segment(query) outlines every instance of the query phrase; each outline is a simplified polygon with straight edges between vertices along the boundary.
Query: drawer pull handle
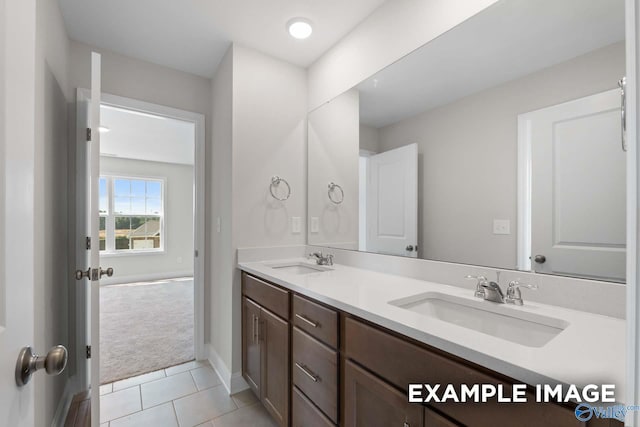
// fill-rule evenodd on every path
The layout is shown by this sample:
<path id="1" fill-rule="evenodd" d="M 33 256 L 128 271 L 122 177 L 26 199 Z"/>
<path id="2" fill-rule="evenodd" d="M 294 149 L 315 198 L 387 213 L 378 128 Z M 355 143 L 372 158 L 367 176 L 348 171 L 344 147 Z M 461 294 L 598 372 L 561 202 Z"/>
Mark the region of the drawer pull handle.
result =
<path id="1" fill-rule="evenodd" d="M 296 362 L 295 361 L 295 366 L 301 370 L 305 375 L 309 377 L 312 381 L 317 382 L 318 380 L 318 376 L 309 371 L 307 368 L 300 364 Z"/>
<path id="2" fill-rule="evenodd" d="M 310 320 L 304 316 L 297 313 L 294 316 L 300 319 L 314 328 L 317 328 L 319 324 Z"/>

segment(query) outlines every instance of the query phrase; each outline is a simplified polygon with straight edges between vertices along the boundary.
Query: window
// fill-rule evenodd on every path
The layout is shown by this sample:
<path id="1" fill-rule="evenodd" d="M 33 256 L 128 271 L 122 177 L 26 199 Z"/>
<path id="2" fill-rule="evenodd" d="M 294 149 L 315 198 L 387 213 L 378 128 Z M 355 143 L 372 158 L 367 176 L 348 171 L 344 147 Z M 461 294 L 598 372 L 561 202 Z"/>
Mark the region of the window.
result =
<path id="1" fill-rule="evenodd" d="M 163 223 L 163 180 L 154 179 L 104 176 L 99 179 L 100 245 L 100 250 L 108 253 L 124 252 L 161 251 L 164 246 Z"/>

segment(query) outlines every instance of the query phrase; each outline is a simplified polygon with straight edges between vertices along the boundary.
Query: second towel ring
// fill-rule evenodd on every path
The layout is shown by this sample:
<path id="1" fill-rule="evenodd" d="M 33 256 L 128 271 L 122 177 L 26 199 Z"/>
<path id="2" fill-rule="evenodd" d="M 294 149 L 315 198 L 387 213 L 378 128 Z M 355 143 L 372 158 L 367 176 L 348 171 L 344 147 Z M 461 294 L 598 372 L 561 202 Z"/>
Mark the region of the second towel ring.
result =
<path id="1" fill-rule="evenodd" d="M 280 178 L 279 176 L 273 176 L 269 188 L 271 194 L 276 200 L 283 201 L 287 200 L 290 197 L 291 193 L 291 188 L 289 184 L 284 178 Z M 287 190 L 286 196 L 282 197 L 279 197 L 275 194 L 274 189 L 276 186 L 277 188 L 282 181 L 286 186 Z"/>
<path id="2" fill-rule="evenodd" d="M 341 186 L 332 182 L 328 184 L 328 196 L 331 202 L 335 204 L 340 204 L 343 202 L 344 198 L 344 192 Z M 338 198 L 334 198 L 336 189 L 340 190 L 340 196 L 338 200 Z"/>

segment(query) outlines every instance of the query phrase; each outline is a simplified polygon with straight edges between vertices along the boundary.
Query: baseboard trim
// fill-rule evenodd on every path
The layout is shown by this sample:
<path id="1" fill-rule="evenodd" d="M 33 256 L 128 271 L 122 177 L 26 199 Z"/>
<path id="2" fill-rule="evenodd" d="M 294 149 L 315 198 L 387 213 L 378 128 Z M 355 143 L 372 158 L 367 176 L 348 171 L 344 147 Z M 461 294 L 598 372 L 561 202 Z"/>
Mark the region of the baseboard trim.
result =
<path id="1" fill-rule="evenodd" d="M 184 277 L 192 277 L 194 273 L 192 270 L 187 270 L 183 271 L 179 271 L 159 273 L 122 276 L 115 276 L 111 278 L 104 278 L 100 280 L 100 285 L 108 285 L 132 283 L 158 280 L 179 278 Z"/>
<path id="2" fill-rule="evenodd" d="M 64 427 L 66 420 L 67 415 L 73 399 L 73 383 L 71 379 L 67 378 L 64 389 L 63 394 L 58 404 L 51 426 L 54 427 Z"/>
<path id="3" fill-rule="evenodd" d="M 229 394 L 230 395 L 237 393 L 249 388 L 248 385 L 242 376 L 241 372 L 237 372 L 232 374 L 215 349 L 210 343 L 207 344 L 208 354 L 208 359 L 214 370 L 220 379 L 223 385 Z"/>
<path id="4" fill-rule="evenodd" d="M 232 374 L 231 379 L 231 389 L 232 393 L 230 394 L 235 394 L 244 390 L 249 389 L 249 385 L 243 377 L 241 372 L 237 372 Z"/>

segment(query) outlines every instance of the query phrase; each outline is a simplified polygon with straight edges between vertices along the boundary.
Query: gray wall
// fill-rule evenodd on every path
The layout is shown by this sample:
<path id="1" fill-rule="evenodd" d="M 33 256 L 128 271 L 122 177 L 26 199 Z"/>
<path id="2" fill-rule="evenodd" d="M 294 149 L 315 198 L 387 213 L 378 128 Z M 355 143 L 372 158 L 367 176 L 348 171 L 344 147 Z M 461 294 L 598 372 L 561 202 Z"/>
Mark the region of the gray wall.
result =
<path id="1" fill-rule="evenodd" d="M 214 195 L 209 233 L 211 252 L 211 311 L 210 316 L 211 360 L 227 382 L 240 377 L 241 363 L 241 320 L 240 275 L 235 266 L 236 248 L 305 244 L 306 188 L 305 160 L 306 154 L 306 75 L 305 70 L 250 49 L 234 44 L 223 60 L 213 80 L 213 117 L 214 129 L 212 151 Z M 279 175 L 288 181 L 292 189 L 291 198 L 285 202 L 276 202 L 269 194 L 269 185 L 272 175 Z M 301 217 L 301 233 L 291 233 L 291 217 Z M 220 232 L 217 231 L 217 219 L 220 218 Z"/>
<path id="2" fill-rule="evenodd" d="M 308 220 L 310 225 L 311 218 L 317 218 L 319 225 L 317 233 L 309 230 L 307 244 L 354 249 L 358 249 L 359 175 L 358 163 L 359 159 L 359 93 L 356 88 L 342 94 L 328 103 L 309 113 L 308 148 Z M 331 181 L 340 185 L 344 192 L 343 203 L 333 204 L 328 198 L 328 185 Z M 335 197 L 339 197 L 339 190 L 335 190 Z"/>
<path id="3" fill-rule="evenodd" d="M 380 153 L 380 139 L 378 129 L 374 127 L 362 124 L 360 124 L 359 129 L 359 148 L 365 150 L 375 153 Z"/>
<path id="4" fill-rule="evenodd" d="M 207 170 L 208 175 L 207 180 L 212 186 L 212 196 L 210 202 L 211 215 L 207 223 L 208 261 L 206 265 L 206 276 L 210 285 L 209 294 L 205 296 L 210 308 L 205 314 L 206 332 L 210 345 L 210 355 L 220 372 L 221 365 L 227 365 L 227 375 L 231 375 L 232 353 L 233 307 L 231 307 L 234 260 L 231 225 L 232 215 L 232 112 L 233 90 L 233 50 L 231 46 L 223 58 L 213 79 L 211 95 L 212 101 L 212 129 L 211 148 L 208 159 L 213 168 Z M 216 228 L 219 219 L 220 229 Z"/>
<path id="5" fill-rule="evenodd" d="M 489 6 L 498 0 L 392 0 L 384 3 L 311 65 L 308 70 L 309 112 L 353 87 L 377 72 Z"/>
<path id="6" fill-rule="evenodd" d="M 517 115 L 526 112 L 615 88 L 620 77 L 624 75 L 624 44 L 618 43 L 527 76 L 481 92 L 386 127 L 379 129 L 381 152 L 415 142 L 419 143 L 419 186 L 420 202 L 419 237 L 420 257 L 430 259 L 508 268 L 516 268 L 517 194 Z M 511 235 L 493 235 L 492 230 L 493 219 L 511 219 Z"/>
<path id="7" fill-rule="evenodd" d="M 165 179 L 164 198 L 164 229 L 165 235 L 164 252 L 160 253 L 126 255 L 122 254 L 101 256 L 102 264 L 114 268 L 115 273 L 113 277 L 107 280 L 102 280 L 100 284 L 122 283 L 154 279 L 188 276 L 193 274 L 193 207 L 194 169 L 192 165 L 177 164 L 108 157 L 100 157 L 100 175 L 144 177 Z"/>
<path id="8" fill-rule="evenodd" d="M 233 67 L 233 111 L 232 234 L 234 265 L 236 249 L 240 247 L 259 247 L 304 244 L 306 240 L 306 196 L 306 118 L 307 96 L 306 73 L 304 69 L 273 58 L 254 50 L 234 44 Z M 241 370 L 241 311 L 239 270 L 235 269 L 234 274 L 232 306 L 234 310 L 233 317 L 233 355 L 231 369 L 234 374 Z M 269 194 L 268 186 L 273 175 L 278 175 L 288 180 L 292 190 L 291 197 L 285 202 L 276 202 Z M 291 217 L 301 217 L 301 231 L 295 234 L 291 232 Z"/>

